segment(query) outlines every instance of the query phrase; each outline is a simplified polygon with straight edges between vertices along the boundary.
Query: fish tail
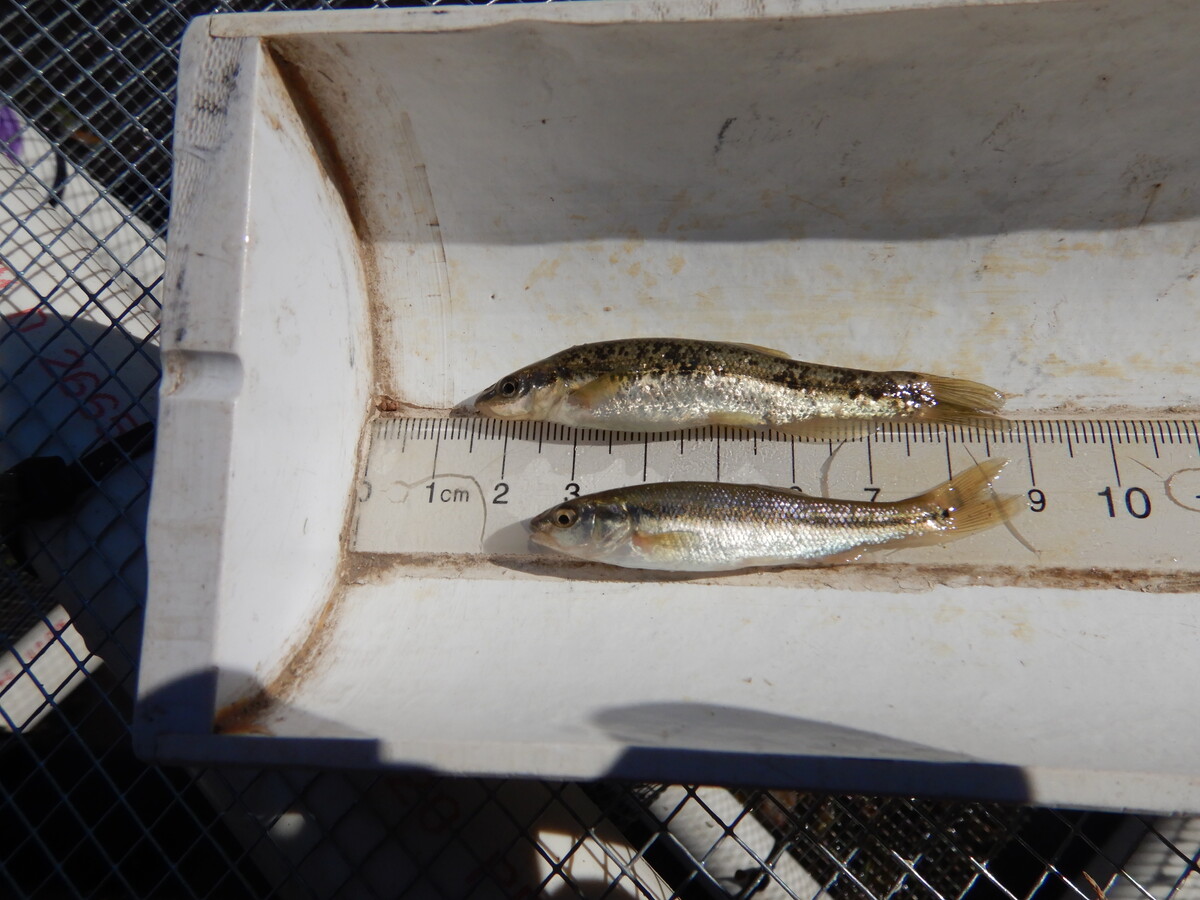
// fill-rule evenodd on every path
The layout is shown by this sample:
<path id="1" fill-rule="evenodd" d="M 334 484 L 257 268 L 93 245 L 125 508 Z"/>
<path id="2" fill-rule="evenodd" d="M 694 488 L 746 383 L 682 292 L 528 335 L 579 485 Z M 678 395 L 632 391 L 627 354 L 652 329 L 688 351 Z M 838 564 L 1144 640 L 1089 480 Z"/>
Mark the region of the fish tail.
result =
<path id="1" fill-rule="evenodd" d="M 923 374 L 919 376 L 927 385 L 934 402 L 920 411 L 917 418 L 959 425 L 974 418 L 996 415 L 1005 401 L 1004 394 L 987 385 L 960 378 Z"/>
<path id="2" fill-rule="evenodd" d="M 928 543 L 940 543 L 950 539 L 977 533 L 1003 523 L 1019 512 L 1026 499 L 1021 496 L 999 496 L 990 487 L 1010 460 L 1003 458 L 993 458 L 980 463 L 909 501 L 902 501 L 903 506 L 910 504 L 933 515 L 936 526 L 935 531 L 902 541 L 905 545 Z"/>

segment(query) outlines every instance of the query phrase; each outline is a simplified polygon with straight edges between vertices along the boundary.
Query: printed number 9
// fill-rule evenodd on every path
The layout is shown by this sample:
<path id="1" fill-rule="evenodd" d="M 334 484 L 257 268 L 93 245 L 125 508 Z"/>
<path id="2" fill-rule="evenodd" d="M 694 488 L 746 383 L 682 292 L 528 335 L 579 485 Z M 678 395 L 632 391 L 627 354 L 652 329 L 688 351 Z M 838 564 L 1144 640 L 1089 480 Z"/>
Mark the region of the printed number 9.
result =
<path id="1" fill-rule="evenodd" d="M 1029 500 L 1030 508 L 1031 512 L 1041 512 L 1045 510 L 1046 506 L 1046 501 L 1044 493 L 1039 489 L 1034 488 L 1028 491 L 1027 495 Z"/>

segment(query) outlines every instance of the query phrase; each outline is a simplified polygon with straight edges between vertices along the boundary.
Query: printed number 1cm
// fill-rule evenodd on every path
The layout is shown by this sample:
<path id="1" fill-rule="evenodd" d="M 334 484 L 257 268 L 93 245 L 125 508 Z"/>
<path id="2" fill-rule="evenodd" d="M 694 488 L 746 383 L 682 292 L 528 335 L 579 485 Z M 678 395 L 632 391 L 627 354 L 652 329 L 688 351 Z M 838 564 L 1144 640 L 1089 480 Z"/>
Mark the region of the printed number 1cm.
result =
<path id="1" fill-rule="evenodd" d="M 1131 487 L 1125 492 L 1124 504 L 1128 514 L 1138 519 L 1145 519 L 1151 514 L 1151 502 L 1147 492 L 1139 487 Z M 1116 518 L 1116 511 L 1111 487 L 1107 487 L 1097 494 L 1106 499 L 1109 518 Z"/>

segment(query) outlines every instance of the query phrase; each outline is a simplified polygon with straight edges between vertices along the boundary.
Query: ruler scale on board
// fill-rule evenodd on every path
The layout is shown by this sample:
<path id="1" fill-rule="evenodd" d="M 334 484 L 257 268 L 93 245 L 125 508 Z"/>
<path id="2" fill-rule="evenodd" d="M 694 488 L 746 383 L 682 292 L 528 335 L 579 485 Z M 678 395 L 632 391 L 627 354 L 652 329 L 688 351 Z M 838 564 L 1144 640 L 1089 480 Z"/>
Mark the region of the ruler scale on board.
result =
<path id="1" fill-rule="evenodd" d="M 530 553 L 523 522 L 559 501 L 596 491 L 643 482 L 686 480 L 773 484 L 811 495 L 870 501 L 897 500 L 912 496 L 991 456 L 1011 459 L 995 487 L 1000 494 L 1025 494 L 1028 507 L 1011 524 L 941 546 L 902 549 L 873 558 L 903 562 L 1168 571 L 1196 571 L 1200 526 L 1200 428 L 1195 420 L 1008 420 L 950 427 L 918 423 L 888 423 L 869 436 L 845 441 L 817 441 L 727 427 L 692 429 L 648 435 L 571 428 L 555 424 L 478 419 L 388 418 L 373 422 L 366 464 L 359 482 L 352 550 L 375 553 Z"/>

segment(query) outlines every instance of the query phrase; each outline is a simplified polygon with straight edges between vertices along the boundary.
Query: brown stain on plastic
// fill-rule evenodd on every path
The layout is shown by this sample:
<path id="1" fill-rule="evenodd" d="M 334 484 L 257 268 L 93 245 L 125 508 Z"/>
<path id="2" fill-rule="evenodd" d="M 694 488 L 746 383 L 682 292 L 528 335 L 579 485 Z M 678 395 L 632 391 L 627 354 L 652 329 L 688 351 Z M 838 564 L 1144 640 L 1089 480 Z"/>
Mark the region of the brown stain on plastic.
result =
<path id="1" fill-rule="evenodd" d="M 755 569 L 719 574 L 677 573 L 633 570 L 557 557 L 526 555 L 349 553 L 344 571 L 350 584 L 371 584 L 398 578 L 439 577 L 498 580 L 521 580 L 550 577 L 571 580 L 619 583 L 661 583 L 684 582 L 712 586 L 751 585 L 809 589 L 853 590 L 886 593 L 923 593 L 938 587 L 1006 587 L 1071 590 L 1117 590 L 1170 594 L 1200 592 L 1200 571 L 1183 571 L 1049 567 L 1042 568 L 995 565 L 943 565 L 888 563 L 857 563 L 840 566 Z M 954 617 L 943 612 L 943 620 Z"/>
<path id="2" fill-rule="evenodd" d="M 334 574 L 332 590 L 318 613 L 311 621 L 307 632 L 283 655 L 286 661 L 273 678 L 249 696 L 238 700 L 217 711 L 214 717 L 213 733 L 271 736 L 272 732 L 266 723 L 276 708 L 286 704 L 322 663 L 332 640 L 340 610 L 349 586 L 355 582 L 355 554 L 348 550 L 352 542 L 356 498 L 352 490 L 347 499 L 339 541 L 341 556 Z M 375 420 L 369 419 L 361 433 L 356 455 L 355 473 L 362 471 Z"/>
<path id="3" fill-rule="evenodd" d="M 543 260 L 533 269 L 528 277 L 524 288 L 528 290 L 540 280 L 552 280 L 556 275 L 562 260 L 556 257 L 555 259 Z"/>
<path id="4" fill-rule="evenodd" d="M 1110 378 L 1125 379 L 1134 378 L 1139 373 L 1154 375 L 1176 375 L 1184 377 L 1194 377 L 1200 370 L 1200 363 L 1173 359 L 1154 358 L 1145 354 L 1136 353 L 1117 361 L 1102 359 L 1077 361 L 1064 359 L 1053 352 L 1044 357 L 1042 364 L 1047 374 L 1057 377 L 1078 375 L 1090 378 Z M 1026 333 L 1028 340 L 1035 343 L 1041 336 L 1035 333 Z"/>
<path id="5" fill-rule="evenodd" d="M 236 701 L 219 710 L 214 718 L 213 733 L 242 735 L 273 736 L 273 732 L 262 721 L 268 714 L 274 702 L 273 698 L 264 690 L 260 690 L 250 696 Z"/>
<path id="6" fill-rule="evenodd" d="M 219 734 L 248 734 L 271 735 L 271 731 L 265 722 L 276 707 L 287 703 L 320 663 L 331 640 L 338 611 L 345 594 L 345 580 L 340 570 L 335 589 L 311 624 L 307 633 L 289 655 L 283 667 L 270 682 L 260 687 L 258 691 L 219 710 L 214 717 L 213 732 Z M 339 569 L 344 570 L 345 560 Z"/>
<path id="7" fill-rule="evenodd" d="M 976 271 L 981 275 L 985 274 L 990 276 L 1011 279 L 1019 275 L 1029 274 L 1040 276 L 1046 275 L 1050 268 L 1047 263 L 1030 259 L 1026 257 L 1016 258 L 1003 255 L 999 253 L 989 252 L 984 255 Z"/>
<path id="8" fill-rule="evenodd" d="M 276 46 L 267 40 L 264 51 L 274 67 L 306 133 L 318 167 L 340 197 L 356 237 L 366 292 L 371 315 L 373 377 L 376 388 L 372 406 L 393 410 L 404 409 L 406 405 L 385 393 L 383 386 L 391 382 L 390 362 L 380 350 L 379 329 L 390 317 L 379 297 L 379 276 L 371 246 L 369 229 L 357 189 L 338 150 L 338 144 L 300 68 L 285 58 Z M 275 674 L 255 692 L 215 712 L 213 730 L 216 734 L 272 735 L 266 722 L 275 708 L 287 702 L 319 666 L 330 643 L 347 586 L 347 553 L 343 550 L 330 593 L 305 632 L 283 656 L 285 661 Z M 347 548 L 353 515 L 353 492 L 349 493 L 340 544 Z M 371 425 L 370 417 L 364 414 L 365 426 L 361 432 L 355 470 L 359 471 Z"/>
<path id="9" fill-rule="evenodd" d="M 1047 373 L 1055 376 L 1074 375 L 1082 375 L 1094 378 L 1126 378 L 1127 374 L 1123 366 L 1106 359 L 1100 359 L 1083 362 L 1074 362 L 1063 359 L 1053 352 L 1044 357 L 1043 365 Z"/>
<path id="10" fill-rule="evenodd" d="M 387 395 L 393 380 L 392 365 L 387 353 L 383 352 L 380 334 L 385 334 L 393 316 L 380 296 L 381 278 L 373 249 L 370 226 L 358 188 L 340 151 L 338 139 L 322 112 L 320 103 L 305 77 L 303 68 L 289 60 L 278 42 L 267 40 L 264 44 L 264 51 L 274 67 L 290 99 L 309 140 L 309 145 L 323 175 L 334 188 L 341 200 L 356 237 L 369 313 L 368 320 L 371 330 L 372 376 L 376 395 Z"/>
<path id="11" fill-rule="evenodd" d="M 344 551 L 333 592 L 276 677 L 254 694 L 222 708 L 215 717 L 214 732 L 224 734 L 271 735 L 267 722 L 276 706 L 286 704 L 320 665 L 331 642 L 341 604 L 351 585 L 378 584 L 402 579 L 429 578 L 505 581 L 539 580 L 544 578 L 611 583 L 687 583 L 711 586 L 759 586 L 808 590 L 840 590 L 911 594 L 928 592 L 937 587 L 999 587 L 1080 591 L 1120 590 L 1152 594 L 1200 593 L 1200 571 L 1160 571 L 1145 569 L 1118 569 L 976 565 L 944 565 L 885 563 L 857 563 L 840 566 L 755 569 L 719 574 L 696 574 L 630 570 L 601 564 L 548 556 L 457 553 L 389 554 Z M 941 605 L 932 611 L 934 622 L 950 622 L 964 612 L 966 607 Z M 1033 639 L 1032 627 L 1021 620 L 1009 621 L 1009 635 L 1025 643 Z M 353 509 L 348 503 L 342 546 L 348 546 Z"/>
<path id="12" fill-rule="evenodd" d="M 318 101 L 305 79 L 301 68 L 286 59 L 275 44 L 268 41 L 265 45 L 265 53 L 273 65 L 296 111 L 308 138 L 310 147 L 323 174 L 339 194 L 360 242 L 366 240 L 366 221 L 356 187 L 338 151 L 338 144 L 333 132 L 321 113 Z"/>

